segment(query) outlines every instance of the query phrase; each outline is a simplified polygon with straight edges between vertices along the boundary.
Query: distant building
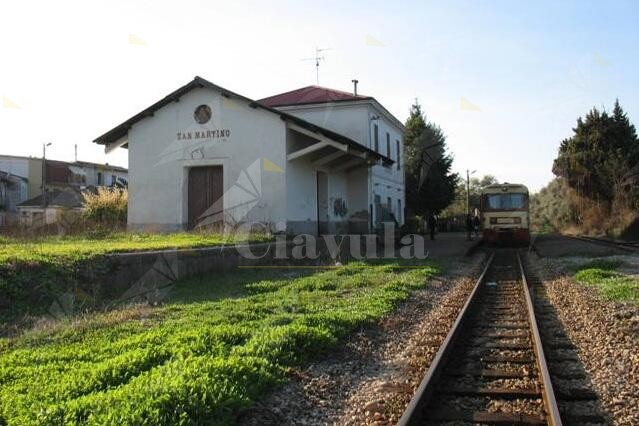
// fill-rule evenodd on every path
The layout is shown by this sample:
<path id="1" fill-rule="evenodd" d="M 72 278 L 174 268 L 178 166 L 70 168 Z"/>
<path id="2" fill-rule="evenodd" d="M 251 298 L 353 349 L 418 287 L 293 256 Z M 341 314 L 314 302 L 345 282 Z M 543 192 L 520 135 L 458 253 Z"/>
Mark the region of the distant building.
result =
<path id="1" fill-rule="evenodd" d="M 60 199 L 60 192 L 71 193 L 73 198 L 79 196 L 81 191 L 91 187 L 124 185 L 128 183 L 128 170 L 122 167 L 81 161 L 67 162 L 47 159 L 45 171 L 42 158 L 0 155 L 0 226 L 5 226 L 21 223 L 31 223 L 35 221 L 24 219 L 25 212 L 31 213 L 36 210 L 38 203 L 33 200 L 38 198 L 43 208 L 49 199 Z M 46 174 L 46 191 L 58 191 L 46 198 L 41 197 L 43 190 L 43 170 Z M 17 214 L 21 204 L 21 217 Z"/>
<path id="2" fill-rule="evenodd" d="M 28 191 L 28 182 L 26 178 L 8 173 L 0 170 L 0 227 L 10 225 L 11 220 L 12 218 L 9 212 L 15 212 L 17 205 L 25 199 L 26 199 Z"/>
<path id="3" fill-rule="evenodd" d="M 18 204 L 16 208 L 18 212 L 19 224 L 23 226 L 39 226 L 65 222 L 72 223 L 81 215 L 83 202 L 82 195 L 80 191 L 52 189 L 47 191 L 46 196 L 42 194 Z"/>

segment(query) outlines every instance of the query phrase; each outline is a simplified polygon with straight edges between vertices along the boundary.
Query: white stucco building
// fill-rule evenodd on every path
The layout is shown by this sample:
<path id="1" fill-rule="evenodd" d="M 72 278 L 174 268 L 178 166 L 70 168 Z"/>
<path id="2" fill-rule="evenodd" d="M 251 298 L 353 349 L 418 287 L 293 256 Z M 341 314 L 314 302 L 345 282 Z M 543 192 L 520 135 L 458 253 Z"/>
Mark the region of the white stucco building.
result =
<path id="1" fill-rule="evenodd" d="M 399 210 L 403 207 L 403 173 L 397 169 L 396 156 L 386 151 L 386 130 L 391 141 L 401 140 L 403 129 L 380 105 L 379 119 L 371 120 L 371 114 L 378 110 L 374 102 L 346 108 L 334 123 L 322 122 L 297 111 L 293 114 L 244 97 L 198 77 L 93 141 L 105 145 L 107 151 L 121 147 L 129 149 L 129 197 L 128 224 L 131 229 L 179 230 L 202 226 L 232 225 L 239 223 L 259 223 L 273 231 L 294 233 L 367 232 L 370 228 L 371 209 L 377 193 L 372 192 L 378 176 L 401 187 L 393 197 Z M 366 134 L 370 120 L 379 126 L 379 148 L 373 149 Z M 379 197 L 392 193 L 379 191 Z M 398 148 L 391 142 L 393 152 Z"/>
<path id="2" fill-rule="evenodd" d="M 397 119 L 373 97 L 360 95 L 317 86 L 309 86 L 273 96 L 258 101 L 263 104 L 291 114 L 344 135 L 394 161 L 394 166 L 374 165 L 368 173 L 367 201 L 372 218 L 370 222 L 374 224 L 382 220 L 382 209 L 391 212 L 400 224 L 404 224 L 405 191 L 404 182 L 403 139 L 405 131 L 404 125 Z"/>

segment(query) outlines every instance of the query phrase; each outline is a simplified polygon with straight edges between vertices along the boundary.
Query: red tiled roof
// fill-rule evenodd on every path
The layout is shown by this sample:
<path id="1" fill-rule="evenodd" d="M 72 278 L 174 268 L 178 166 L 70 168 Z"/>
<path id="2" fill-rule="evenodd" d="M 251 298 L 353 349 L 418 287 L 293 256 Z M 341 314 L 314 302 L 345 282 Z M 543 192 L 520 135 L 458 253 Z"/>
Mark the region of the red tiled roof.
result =
<path id="1" fill-rule="evenodd" d="M 372 98 L 368 96 L 358 95 L 356 96 L 351 93 L 318 86 L 308 86 L 302 88 L 272 96 L 260 100 L 257 102 L 269 107 L 277 107 L 282 106 L 334 102 L 363 100 Z"/>

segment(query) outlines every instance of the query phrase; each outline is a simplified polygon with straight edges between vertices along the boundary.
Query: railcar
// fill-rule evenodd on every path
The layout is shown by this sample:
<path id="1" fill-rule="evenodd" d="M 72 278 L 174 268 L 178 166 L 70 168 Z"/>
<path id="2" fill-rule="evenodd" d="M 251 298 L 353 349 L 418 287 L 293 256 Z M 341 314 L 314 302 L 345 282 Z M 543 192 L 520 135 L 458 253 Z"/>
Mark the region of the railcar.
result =
<path id="1" fill-rule="evenodd" d="M 529 192 L 526 186 L 519 184 L 504 183 L 490 185 L 484 188 L 481 194 L 480 210 L 483 240 L 488 243 L 507 243 L 528 245 L 530 240 Z"/>

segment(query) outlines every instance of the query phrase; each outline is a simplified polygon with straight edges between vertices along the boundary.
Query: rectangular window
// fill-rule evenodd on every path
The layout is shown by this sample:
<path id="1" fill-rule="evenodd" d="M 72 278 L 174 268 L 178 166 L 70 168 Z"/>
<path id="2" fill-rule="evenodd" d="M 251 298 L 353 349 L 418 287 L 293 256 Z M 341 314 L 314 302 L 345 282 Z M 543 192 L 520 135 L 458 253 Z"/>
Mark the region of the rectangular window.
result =
<path id="1" fill-rule="evenodd" d="M 391 146 L 390 139 L 390 135 L 388 132 L 386 133 L 387 157 L 391 158 Z"/>
<path id="2" fill-rule="evenodd" d="M 482 205 L 485 211 L 508 210 L 523 210 L 527 208 L 527 194 L 509 193 L 506 194 L 491 194 L 485 195 Z"/>
<path id="3" fill-rule="evenodd" d="M 117 179 L 116 175 L 112 175 L 111 178 L 111 186 L 116 186 L 117 180 Z"/>
<path id="4" fill-rule="evenodd" d="M 397 161 L 397 170 L 400 170 L 401 166 L 401 158 L 400 145 L 400 141 L 398 140 L 396 140 Z"/>
<path id="5" fill-rule="evenodd" d="M 374 150 L 377 152 L 379 152 L 379 137 L 378 126 L 376 123 L 374 126 Z"/>
<path id="6" fill-rule="evenodd" d="M 397 220 L 401 225 L 402 221 L 403 214 L 402 209 L 402 204 L 401 199 L 398 199 L 397 202 Z"/>
<path id="7" fill-rule="evenodd" d="M 97 185 L 103 185 L 103 174 L 100 172 L 98 172 L 97 177 Z"/>

